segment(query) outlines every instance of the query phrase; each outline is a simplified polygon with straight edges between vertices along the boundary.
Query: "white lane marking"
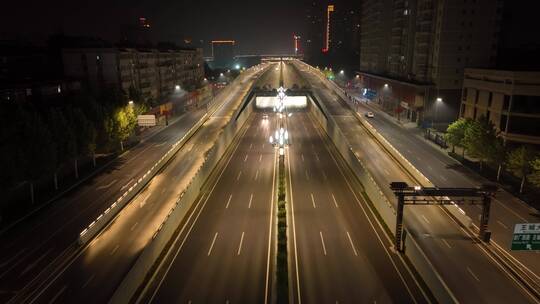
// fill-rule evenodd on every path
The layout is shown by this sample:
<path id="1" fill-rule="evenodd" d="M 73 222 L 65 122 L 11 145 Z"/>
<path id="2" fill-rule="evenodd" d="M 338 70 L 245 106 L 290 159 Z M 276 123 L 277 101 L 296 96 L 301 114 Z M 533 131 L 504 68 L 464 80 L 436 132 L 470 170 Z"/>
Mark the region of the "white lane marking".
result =
<path id="1" fill-rule="evenodd" d="M 249 204 L 248 205 L 248 209 L 251 208 L 252 201 L 253 197 L 253 194 L 250 194 Z"/>
<path id="2" fill-rule="evenodd" d="M 448 181 L 447 178 L 446 179 L 443 175 L 439 175 L 441 176 L 439 177 L 445 181 Z"/>
<path id="3" fill-rule="evenodd" d="M 67 288 L 67 285 L 64 285 L 55 295 L 48 303 L 50 304 L 55 302 L 60 296 Z"/>
<path id="4" fill-rule="evenodd" d="M 20 276 L 24 275 L 34 267 L 42 260 L 51 252 L 53 248 L 49 248 L 48 250 L 37 259 L 35 260 L 31 263 L 27 265 L 25 269 L 21 272 Z"/>
<path id="5" fill-rule="evenodd" d="M 111 256 L 115 254 L 119 247 L 119 245 L 117 244 L 110 253 L 109 255 Z"/>
<path id="6" fill-rule="evenodd" d="M 390 174 L 388 170 L 384 168 L 383 170 L 387 176 L 390 176 Z"/>
<path id="7" fill-rule="evenodd" d="M 475 274 L 468 266 L 467 268 L 468 272 L 472 275 L 470 276 L 473 276 L 476 281 L 480 282 L 480 280 Z"/>
<path id="8" fill-rule="evenodd" d="M 291 205 L 291 215 L 293 230 L 294 247 L 295 267 L 294 266 L 296 277 L 296 287 L 297 293 L 296 295 L 298 299 L 298 304 L 302 303 L 301 299 L 299 267 L 298 266 L 298 254 L 296 234 L 295 221 L 294 203 L 294 199 L 292 183 L 292 178 L 289 178 L 289 188 L 291 193 L 290 197 Z M 290 177 L 291 175 L 291 170 L 289 153 L 287 153 L 287 170 Z"/>
<path id="9" fill-rule="evenodd" d="M 426 220 L 426 223 L 430 224 L 429 220 L 423 215 L 421 215 L 424 220 L 425 222 Z"/>
<path id="10" fill-rule="evenodd" d="M 249 148 L 251 151 L 253 144 L 253 143 L 251 143 Z"/>
<path id="11" fill-rule="evenodd" d="M 272 194 L 270 200 L 269 226 L 268 243 L 267 261 L 266 270 L 265 293 L 265 297 L 264 304 L 268 304 L 268 300 L 270 285 L 269 287 L 270 270 L 270 266 L 272 242 L 273 239 L 272 234 L 273 215 L 274 199 L 275 183 L 276 163 L 277 165 L 276 159 L 277 154 L 275 151 L 274 156 L 273 166 L 272 187 Z"/>
<path id="12" fill-rule="evenodd" d="M 138 222 L 135 223 L 135 225 L 134 223 L 130 229 L 130 231 L 133 231 L 135 229 L 138 224 Z"/>
<path id="13" fill-rule="evenodd" d="M 128 180 L 128 184 L 127 182 L 123 187 L 122 185 L 121 190 L 123 190 L 129 186 L 134 179 L 132 178 L 129 182 Z"/>
<path id="14" fill-rule="evenodd" d="M 309 180 L 310 179 L 309 176 L 307 169 L 306 168 L 305 173 L 306 179 Z"/>
<path id="15" fill-rule="evenodd" d="M 442 239 L 442 241 L 448 248 L 452 248 L 450 244 L 444 239 Z"/>
<path id="16" fill-rule="evenodd" d="M 428 165 L 429 166 L 427 166 L 430 171 L 434 170 L 433 169 L 432 167 Z"/>
<path id="17" fill-rule="evenodd" d="M 94 279 L 95 275 L 93 273 L 93 275 L 88 278 L 90 279 L 87 279 L 85 283 L 82 285 L 81 289 L 83 289 Z"/>
<path id="18" fill-rule="evenodd" d="M 109 184 L 101 186 L 96 188 L 98 190 L 100 190 L 108 188 L 113 185 L 113 184 L 117 182 L 117 179 L 114 180 L 109 183 Z"/>
<path id="19" fill-rule="evenodd" d="M 240 171 L 237 177 L 237 180 L 238 182 L 242 173 L 242 171 Z"/>
<path id="20" fill-rule="evenodd" d="M 320 237 L 323 250 L 325 257 L 327 254 L 327 253 L 324 240 L 323 235 L 321 230 L 320 233 Z"/>
<path id="21" fill-rule="evenodd" d="M 248 154 L 247 153 L 244 159 L 244 162 L 246 162 L 248 158 Z"/>
<path id="22" fill-rule="evenodd" d="M 264 149 L 265 145 L 266 144 L 262 144 L 262 149 Z"/>
<path id="23" fill-rule="evenodd" d="M 24 248 L 23 249 L 18 252 L 18 253 L 14 255 L 10 258 L 4 262 L 0 264 L 0 267 L 2 267 L 6 266 L 16 259 L 19 256 L 28 249 Z"/>
<path id="24" fill-rule="evenodd" d="M 318 161 L 320 161 L 320 159 L 317 153 L 315 151 L 314 153 L 317 160 Z"/>
<path id="25" fill-rule="evenodd" d="M 262 154 L 260 154 L 259 161 L 260 163 L 262 160 Z"/>
<path id="26" fill-rule="evenodd" d="M 244 232 L 242 232 L 242 233 L 238 249 L 237 254 L 238 255 L 240 255 L 243 242 L 244 234 Z"/>
<path id="27" fill-rule="evenodd" d="M 506 229 L 508 229 L 508 226 L 507 226 L 499 220 L 495 221 L 500 225 Z"/>
<path id="28" fill-rule="evenodd" d="M 305 161 L 304 156 L 305 155 L 301 154 L 302 161 L 304 162 Z"/>
<path id="29" fill-rule="evenodd" d="M 348 238 L 350 242 L 350 244 L 355 255 L 356 256 L 358 256 L 358 254 L 353 242 L 351 237 L 348 231 L 346 231 Z"/>
<path id="30" fill-rule="evenodd" d="M 228 201 L 225 207 L 227 210 L 228 208 L 232 198 L 232 194 L 230 194 Z"/>
<path id="31" fill-rule="evenodd" d="M 217 236 L 218 236 L 218 232 L 216 232 L 211 244 L 211 245 L 208 251 L 207 256 L 210 256 L 212 250 L 216 240 Z"/>
<path id="32" fill-rule="evenodd" d="M 339 208 L 338 204 L 335 198 L 333 193 L 331 193 L 332 198 L 336 208 Z"/>
<path id="33" fill-rule="evenodd" d="M 328 179 L 326 174 L 323 170 L 323 176 L 326 181 Z"/>
<path id="34" fill-rule="evenodd" d="M 310 194 L 312 202 L 313 208 L 316 208 L 316 206 L 313 194 L 311 192 Z"/>
<path id="35" fill-rule="evenodd" d="M 256 173 L 254 180 L 257 180 L 259 174 L 259 170 L 257 168 Z"/>

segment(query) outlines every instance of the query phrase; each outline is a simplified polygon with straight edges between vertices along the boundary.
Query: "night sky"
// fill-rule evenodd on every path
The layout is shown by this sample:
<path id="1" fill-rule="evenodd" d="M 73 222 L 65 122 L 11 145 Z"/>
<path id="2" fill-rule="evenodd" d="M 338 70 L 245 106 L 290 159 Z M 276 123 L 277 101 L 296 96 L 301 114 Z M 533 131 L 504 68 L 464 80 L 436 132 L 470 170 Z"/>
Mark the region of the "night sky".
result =
<path id="1" fill-rule="evenodd" d="M 92 1 L 60 0 L 34 1 L 14 0 L 9 3 L 10 9 L 2 9 L 0 13 L 1 27 L 0 33 L 9 38 L 17 37 L 44 41 L 48 34 L 62 32 L 68 35 L 83 35 L 100 37 L 114 42 L 119 40 L 122 25 L 135 23 L 140 15 L 149 18 L 156 41 L 167 41 L 180 42 L 183 38 L 188 37 L 194 40 L 233 39 L 238 42 L 238 53 L 244 54 L 263 53 L 292 53 L 292 35 L 294 31 L 302 32 L 304 24 L 304 1 L 277 0 L 269 1 L 209 1 L 147 0 L 96 0 Z"/>

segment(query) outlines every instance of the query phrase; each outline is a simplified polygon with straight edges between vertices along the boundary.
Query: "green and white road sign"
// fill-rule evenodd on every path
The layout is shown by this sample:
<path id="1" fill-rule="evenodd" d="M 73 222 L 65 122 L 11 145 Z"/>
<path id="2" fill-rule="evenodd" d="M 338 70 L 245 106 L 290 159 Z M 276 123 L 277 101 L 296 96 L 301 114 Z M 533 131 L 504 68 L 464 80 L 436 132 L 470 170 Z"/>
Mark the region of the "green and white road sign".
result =
<path id="1" fill-rule="evenodd" d="M 511 247 L 511 250 L 540 250 L 540 223 L 523 223 L 515 225 L 514 230 Z"/>

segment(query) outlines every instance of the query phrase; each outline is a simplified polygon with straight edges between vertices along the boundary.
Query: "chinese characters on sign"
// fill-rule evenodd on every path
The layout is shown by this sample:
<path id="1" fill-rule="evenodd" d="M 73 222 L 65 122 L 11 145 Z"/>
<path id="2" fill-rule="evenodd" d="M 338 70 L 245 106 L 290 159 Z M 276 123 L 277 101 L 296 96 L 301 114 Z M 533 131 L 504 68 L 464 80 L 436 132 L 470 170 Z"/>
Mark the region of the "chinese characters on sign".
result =
<path id="1" fill-rule="evenodd" d="M 516 224 L 514 228 L 514 232 L 511 246 L 511 250 L 540 250 L 540 223 L 523 223 L 519 224 Z"/>

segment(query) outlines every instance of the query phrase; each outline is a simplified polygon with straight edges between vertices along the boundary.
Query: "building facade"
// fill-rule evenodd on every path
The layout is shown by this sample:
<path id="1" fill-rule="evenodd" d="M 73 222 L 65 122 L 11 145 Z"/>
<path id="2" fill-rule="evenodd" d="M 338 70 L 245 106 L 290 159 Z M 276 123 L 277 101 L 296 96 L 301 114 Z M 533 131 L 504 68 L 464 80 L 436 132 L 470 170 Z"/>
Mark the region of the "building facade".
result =
<path id="1" fill-rule="evenodd" d="M 475 119 L 482 117 L 489 119 L 499 131 L 499 135 L 508 143 L 520 143 L 540 145 L 540 72 L 509 71 L 484 69 L 465 69 L 460 112 L 460 117 Z"/>
<path id="2" fill-rule="evenodd" d="M 115 87 L 121 89 L 127 94 L 132 90 L 139 91 L 144 99 L 160 101 L 170 95 L 178 86 L 182 89 L 188 91 L 192 90 L 204 80 L 204 71 L 202 49 L 159 50 L 155 49 L 107 48 L 78 48 L 76 49 L 64 49 L 62 55 L 64 70 L 66 76 L 79 78 L 92 89 L 97 90 L 107 87 Z"/>
<path id="3" fill-rule="evenodd" d="M 482 67 L 487 68 L 495 66 L 498 37 L 502 15 L 502 0 L 477 0 L 461 1 L 439 0 L 366 0 L 362 2 L 360 34 L 360 73 L 366 79 L 375 75 L 386 78 L 390 87 L 394 82 L 409 83 L 414 87 L 421 85 L 423 89 L 416 91 L 415 104 L 408 104 L 417 114 L 418 122 L 433 121 L 437 124 L 445 125 L 454 120 L 458 115 L 461 88 L 463 83 L 463 72 L 465 67 Z M 392 96 L 394 107 L 400 111 L 401 104 L 405 100 L 399 100 L 397 96 Z M 378 92 L 381 88 L 371 87 Z M 438 106 L 437 100 L 443 104 Z M 429 90 L 424 90 L 427 85 Z"/>
<path id="4" fill-rule="evenodd" d="M 235 48 L 235 40 L 215 40 L 211 42 L 212 48 L 212 53 L 213 61 L 212 66 L 215 68 L 224 68 L 222 69 L 232 68 L 234 64 Z"/>

